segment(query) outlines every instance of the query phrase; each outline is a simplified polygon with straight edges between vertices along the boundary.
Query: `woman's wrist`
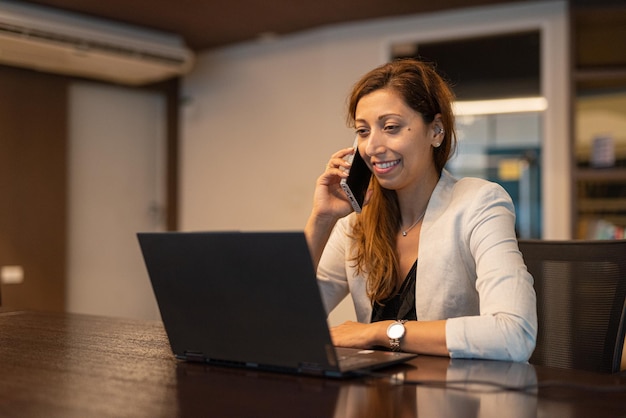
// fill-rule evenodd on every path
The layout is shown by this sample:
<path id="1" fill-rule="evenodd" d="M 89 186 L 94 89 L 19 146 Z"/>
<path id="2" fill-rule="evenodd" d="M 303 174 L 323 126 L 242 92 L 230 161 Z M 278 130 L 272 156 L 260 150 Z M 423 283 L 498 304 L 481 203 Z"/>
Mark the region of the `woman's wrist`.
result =
<path id="1" fill-rule="evenodd" d="M 372 341 L 371 346 L 389 347 L 389 339 L 387 335 L 387 329 L 394 321 L 389 320 L 387 321 L 380 321 L 372 323 L 374 327 L 374 331 L 372 337 Z"/>
<path id="2" fill-rule="evenodd" d="M 332 230 L 332 229 L 338 220 L 338 218 L 329 214 L 319 213 L 315 211 L 312 211 L 308 219 L 307 223 L 307 227 L 313 229 L 322 231 L 327 230 Z"/>

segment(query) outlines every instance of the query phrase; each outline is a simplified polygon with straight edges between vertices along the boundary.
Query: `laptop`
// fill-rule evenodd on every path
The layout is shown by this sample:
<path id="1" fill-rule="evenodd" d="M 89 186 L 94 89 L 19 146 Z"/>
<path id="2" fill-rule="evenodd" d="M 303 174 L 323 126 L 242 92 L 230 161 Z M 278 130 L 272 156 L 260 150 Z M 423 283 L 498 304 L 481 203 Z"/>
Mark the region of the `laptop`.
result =
<path id="1" fill-rule="evenodd" d="M 137 234 L 144 259 L 168 338 L 174 355 L 181 360 L 206 362 L 212 364 L 293 373 L 311 374 L 335 377 L 352 376 L 370 370 L 400 363 L 415 357 L 415 354 L 377 350 L 362 350 L 333 347 L 325 311 L 308 249 L 303 232 L 158 232 Z"/>

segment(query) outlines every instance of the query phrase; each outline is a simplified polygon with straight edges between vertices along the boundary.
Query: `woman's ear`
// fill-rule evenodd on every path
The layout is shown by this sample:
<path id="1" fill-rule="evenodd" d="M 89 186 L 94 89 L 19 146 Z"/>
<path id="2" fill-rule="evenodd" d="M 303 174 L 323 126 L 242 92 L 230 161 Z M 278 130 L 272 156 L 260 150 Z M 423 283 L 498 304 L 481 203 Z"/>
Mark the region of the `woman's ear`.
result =
<path id="1" fill-rule="evenodd" d="M 432 123 L 433 135 L 433 144 L 432 144 L 435 148 L 440 146 L 444 138 L 445 131 L 444 130 L 441 115 L 438 113 Z"/>

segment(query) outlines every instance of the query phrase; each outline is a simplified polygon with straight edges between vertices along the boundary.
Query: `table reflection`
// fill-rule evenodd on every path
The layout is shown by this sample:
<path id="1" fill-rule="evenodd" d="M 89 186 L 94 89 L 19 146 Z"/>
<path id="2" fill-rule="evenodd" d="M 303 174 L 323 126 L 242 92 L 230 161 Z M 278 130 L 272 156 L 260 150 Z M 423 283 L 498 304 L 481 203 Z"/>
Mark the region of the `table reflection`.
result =
<path id="1" fill-rule="evenodd" d="M 197 363 L 188 363 L 182 362 L 177 365 L 177 384 L 178 402 L 182 416 L 203 417 L 333 417 L 340 391 L 342 381 L 332 379 L 266 372 L 258 372 L 234 368 L 213 367 Z"/>
<path id="2" fill-rule="evenodd" d="M 390 370 L 386 372 L 393 379 L 369 379 L 365 383 L 342 386 L 334 417 L 381 417 L 385 416 L 402 417 L 492 417 L 505 415 L 511 417 L 535 417 L 537 413 L 537 399 L 532 391 L 515 391 L 514 388 L 524 389 L 537 384 L 537 377 L 534 369 L 530 364 L 476 360 L 464 360 L 421 356 L 405 368 Z"/>
<path id="3" fill-rule="evenodd" d="M 341 380 L 223 368 L 182 362 L 177 365 L 177 384 L 178 402 L 183 416 L 210 416 L 335 417 L 429 417 L 433 416 L 454 417 L 489 417 L 506 415 L 512 417 L 533 417 L 537 415 L 537 399 L 532 392 L 516 391 L 509 388 L 523 388 L 536 384 L 537 380 L 534 368 L 528 364 L 477 360 L 453 360 L 446 358 L 421 356 L 407 364 L 383 370 L 372 377 Z M 507 386 L 506 390 L 479 382 L 483 382 Z"/>

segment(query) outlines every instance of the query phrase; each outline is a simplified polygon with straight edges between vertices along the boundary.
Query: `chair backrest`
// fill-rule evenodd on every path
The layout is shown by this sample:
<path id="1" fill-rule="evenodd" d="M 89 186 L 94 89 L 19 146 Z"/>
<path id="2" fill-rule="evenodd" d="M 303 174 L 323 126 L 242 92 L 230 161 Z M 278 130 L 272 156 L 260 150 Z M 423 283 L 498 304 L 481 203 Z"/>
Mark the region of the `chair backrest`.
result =
<path id="1" fill-rule="evenodd" d="M 615 373 L 620 371 L 625 332 L 626 270 L 626 240 L 600 241 L 566 241 L 520 240 L 519 246 L 529 271 L 534 277 L 537 296 L 538 328 L 537 344 L 530 363 L 565 368 Z"/>

